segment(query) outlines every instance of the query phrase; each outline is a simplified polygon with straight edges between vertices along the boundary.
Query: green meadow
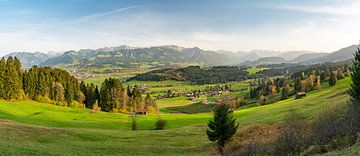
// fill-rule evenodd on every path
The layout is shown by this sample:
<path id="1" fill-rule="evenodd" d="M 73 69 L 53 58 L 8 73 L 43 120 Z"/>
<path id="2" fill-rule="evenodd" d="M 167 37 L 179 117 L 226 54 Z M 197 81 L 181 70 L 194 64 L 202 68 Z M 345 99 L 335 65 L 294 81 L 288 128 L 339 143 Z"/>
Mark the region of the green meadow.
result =
<path id="1" fill-rule="evenodd" d="M 0 101 L 0 149 L 7 149 L 5 155 L 20 155 L 24 154 L 29 155 L 49 154 L 54 155 L 94 155 L 98 154 L 119 155 L 172 155 L 175 153 L 178 155 L 209 155 L 212 151 L 212 144 L 208 141 L 205 133 L 206 125 L 212 115 L 211 113 L 197 113 L 193 114 L 177 113 L 171 113 L 164 111 L 157 115 L 148 115 L 138 116 L 138 122 L 139 130 L 134 131 L 130 130 L 130 120 L 128 114 L 112 113 L 93 113 L 88 109 L 80 109 L 58 106 L 30 101 L 16 101 L 14 102 Z M 293 110 L 301 112 L 311 121 L 322 109 L 338 104 L 346 104 L 348 98 L 347 89 L 351 80 L 347 78 L 338 82 L 336 86 L 332 87 L 325 87 L 320 91 L 314 91 L 309 93 L 305 98 L 297 100 L 292 98 L 272 104 L 262 106 L 246 108 L 241 108 L 235 111 L 234 114 L 241 127 L 252 125 L 257 125 L 277 123 L 282 121 L 289 111 Z M 187 106 L 191 109 L 199 106 L 191 106 L 194 102 L 185 103 L 180 101 L 187 101 L 185 98 L 174 98 L 159 102 L 159 106 L 165 110 L 169 110 L 173 107 L 180 107 Z M 165 130 L 154 130 L 154 124 L 159 118 L 168 121 Z"/>

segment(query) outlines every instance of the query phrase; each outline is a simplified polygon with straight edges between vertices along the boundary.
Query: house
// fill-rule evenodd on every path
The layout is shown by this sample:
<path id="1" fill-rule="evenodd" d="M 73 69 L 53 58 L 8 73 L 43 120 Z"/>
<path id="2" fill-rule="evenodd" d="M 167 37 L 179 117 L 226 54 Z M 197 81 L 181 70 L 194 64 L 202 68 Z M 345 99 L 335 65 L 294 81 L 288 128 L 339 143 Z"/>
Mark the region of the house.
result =
<path id="1" fill-rule="evenodd" d="M 301 98 L 306 96 L 306 92 L 297 92 L 296 95 L 295 99 L 301 99 Z"/>
<path id="2" fill-rule="evenodd" d="M 136 111 L 135 109 L 135 114 L 144 115 L 148 114 L 147 113 L 147 110 L 145 109 L 137 109 Z"/>

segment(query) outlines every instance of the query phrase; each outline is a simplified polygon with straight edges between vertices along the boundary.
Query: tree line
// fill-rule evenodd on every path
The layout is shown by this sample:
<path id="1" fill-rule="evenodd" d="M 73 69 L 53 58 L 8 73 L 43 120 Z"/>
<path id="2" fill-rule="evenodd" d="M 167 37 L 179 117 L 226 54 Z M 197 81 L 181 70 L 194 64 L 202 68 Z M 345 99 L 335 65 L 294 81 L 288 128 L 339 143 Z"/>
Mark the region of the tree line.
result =
<path id="1" fill-rule="evenodd" d="M 291 76 L 288 76 L 280 78 L 258 78 L 252 83 L 256 87 L 251 87 L 249 93 L 250 91 L 250 98 L 258 98 L 261 104 L 266 104 L 273 103 L 280 100 L 283 100 L 300 92 L 304 93 L 316 90 L 321 90 L 322 83 L 327 82 L 330 86 L 334 86 L 338 80 L 344 79 L 345 77 L 350 75 L 350 67 L 346 65 L 340 66 L 339 65 L 335 66 L 330 66 L 327 64 L 322 65 L 318 65 L 316 69 L 310 69 L 300 72 L 296 73 Z"/>
<path id="2" fill-rule="evenodd" d="M 203 68 L 199 66 L 188 66 L 188 67 L 176 69 L 164 69 L 151 71 L 143 74 L 140 74 L 127 80 L 129 81 L 133 80 L 146 81 L 157 81 L 170 80 L 185 81 L 189 81 L 193 84 L 201 85 L 202 84 L 224 83 L 232 81 L 238 81 L 247 79 L 248 73 L 245 68 L 241 68 L 237 66 L 216 66 L 207 68 Z"/>
<path id="3" fill-rule="evenodd" d="M 5 60 L 4 56 L 0 61 L 0 89 L 0 99 L 11 100 L 32 100 L 64 106 L 87 108 L 93 108 L 94 104 L 99 105 L 102 111 L 123 112 L 139 110 L 155 111 L 157 110 L 156 103 L 148 93 L 143 101 L 142 95 L 144 94 L 137 85 L 133 86 L 130 86 L 125 90 L 120 80 L 113 78 L 105 79 L 100 88 L 99 88 L 93 84 L 86 84 L 82 81 L 81 83 L 75 77 L 70 75 L 67 71 L 55 68 L 34 66 L 31 68 L 26 70 L 22 69 L 20 60 L 15 57 L 9 57 Z"/>
<path id="4" fill-rule="evenodd" d="M 81 90 L 85 95 L 86 98 L 84 102 L 87 108 L 92 108 L 94 104 L 98 102 L 100 107 L 102 111 L 111 112 L 124 112 L 145 111 L 154 113 L 157 112 L 157 106 L 155 101 L 148 92 L 145 97 L 146 98 L 141 97 L 146 93 L 137 85 L 129 86 L 125 89 L 121 81 L 115 78 L 108 78 L 110 79 L 105 79 L 101 85 L 100 89 L 93 84 L 86 84 L 82 81 L 80 85 Z"/>

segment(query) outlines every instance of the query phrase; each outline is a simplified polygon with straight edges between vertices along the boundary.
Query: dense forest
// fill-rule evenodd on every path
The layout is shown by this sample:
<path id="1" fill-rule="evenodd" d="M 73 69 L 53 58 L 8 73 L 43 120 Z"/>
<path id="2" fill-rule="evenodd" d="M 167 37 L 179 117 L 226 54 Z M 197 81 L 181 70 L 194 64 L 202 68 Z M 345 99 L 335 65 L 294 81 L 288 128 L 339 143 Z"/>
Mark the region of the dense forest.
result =
<path id="1" fill-rule="evenodd" d="M 223 83 L 231 81 L 238 81 L 246 79 L 248 73 L 245 68 L 243 68 L 236 66 L 217 66 L 206 68 L 202 68 L 199 66 L 190 66 L 185 68 L 175 69 L 164 69 L 151 71 L 143 74 L 138 75 L 127 80 L 129 81 L 133 80 L 146 81 L 157 81 L 170 80 L 185 81 L 189 81 L 195 84 L 206 84 L 219 83 Z"/>
<path id="2" fill-rule="evenodd" d="M 137 85 L 133 86 L 128 86 L 127 90 L 125 90 L 120 80 L 111 78 L 104 81 L 100 89 L 92 83 L 87 85 L 83 82 L 80 83 L 76 78 L 70 75 L 67 71 L 55 68 L 34 66 L 26 71 L 21 68 L 21 62 L 17 58 L 10 57 L 6 59 L 2 58 L 0 61 L 0 89 L 0 98 L 7 100 L 25 100 L 27 99 L 64 106 L 87 108 L 100 107 L 102 111 L 124 112 L 140 110 L 153 111 L 157 111 L 156 104 L 154 100 L 148 94 L 143 101 L 142 94 L 146 94 Z"/>

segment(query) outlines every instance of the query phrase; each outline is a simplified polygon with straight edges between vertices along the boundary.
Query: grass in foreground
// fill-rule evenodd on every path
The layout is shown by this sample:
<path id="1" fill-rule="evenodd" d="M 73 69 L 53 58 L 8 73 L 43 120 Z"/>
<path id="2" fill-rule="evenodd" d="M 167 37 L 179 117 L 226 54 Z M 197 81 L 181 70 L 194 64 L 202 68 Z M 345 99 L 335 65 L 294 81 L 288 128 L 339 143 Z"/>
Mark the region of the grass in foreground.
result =
<path id="1" fill-rule="evenodd" d="M 130 131 L 129 117 L 125 114 L 105 113 L 100 113 L 92 114 L 88 109 L 75 109 L 28 101 L 10 102 L 0 101 L 0 149 L 4 154 L 13 155 L 20 155 L 24 154 L 35 155 L 43 154 L 64 155 L 118 154 L 129 155 L 167 155 L 176 153 L 178 155 L 210 155 L 208 151 L 210 143 L 208 142 L 205 134 L 206 124 L 211 117 L 211 113 L 189 114 L 162 114 L 160 118 L 169 121 L 165 130 L 159 131 L 154 130 L 154 124 L 158 119 L 158 115 L 139 116 L 139 131 Z M 338 82 L 337 86 L 324 88 L 323 90 L 309 93 L 307 97 L 299 100 L 289 99 L 265 106 L 246 108 L 236 111 L 235 115 L 241 127 L 254 124 L 260 124 L 277 123 L 283 120 L 289 110 L 297 110 L 305 114 L 309 121 L 320 112 L 323 108 L 339 103 L 346 103 L 348 96 L 346 91 L 351 80 L 347 78 Z"/>

